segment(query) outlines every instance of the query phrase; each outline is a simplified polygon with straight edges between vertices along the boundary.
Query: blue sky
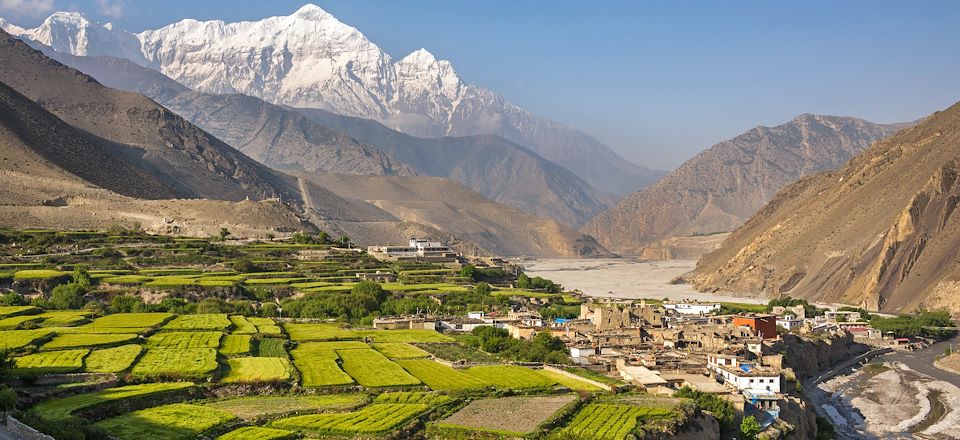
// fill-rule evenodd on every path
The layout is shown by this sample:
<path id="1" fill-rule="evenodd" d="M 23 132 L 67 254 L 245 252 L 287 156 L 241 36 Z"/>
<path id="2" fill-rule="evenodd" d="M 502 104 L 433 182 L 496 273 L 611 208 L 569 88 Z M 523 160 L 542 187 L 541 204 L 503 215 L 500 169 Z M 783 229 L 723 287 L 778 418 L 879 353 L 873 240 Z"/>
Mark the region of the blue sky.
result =
<path id="1" fill-rule="evenodd" d="M 396 58 L 421 47 L 451 61 L 465 80 L 488 87 L 531 112 L 582 128 L 637 164 L 670 169 L 709 146 L 758 125 L 778 125 L 801 113 L 851 115 L 877 122 L 911 121 L 960 101 L 960 1 L 825 1 L 803 2 L 756 1 L 704 2 L 601 2 L 488 0 L 480 2 L 417 0 L 391 1 L 387 0 L 312 1 L 358 29 Z M 112 21 L 131 31 L 155 28 L 183 18 L 246 20 L 291 13 L 306 2 L 277 0 L 252 2 L 218 0 L 162 1 L 105 0 L 0 0 L 0 14 L 21 25 L 36 25 L 51 10 L 79 10 L 98 21 Z"/>

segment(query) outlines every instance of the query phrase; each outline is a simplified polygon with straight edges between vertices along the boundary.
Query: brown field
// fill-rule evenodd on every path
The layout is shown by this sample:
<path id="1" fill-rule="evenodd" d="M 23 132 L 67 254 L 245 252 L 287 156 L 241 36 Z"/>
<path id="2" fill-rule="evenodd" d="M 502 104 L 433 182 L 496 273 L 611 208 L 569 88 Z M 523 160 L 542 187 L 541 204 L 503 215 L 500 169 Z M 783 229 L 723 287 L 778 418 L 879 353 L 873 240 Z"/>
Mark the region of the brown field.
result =
<path id="1" fill-rule="evenodd" d="M 558 396 L 520 396 L 478 400 L 472 402 L 449 417 L 439 423 L 483 430 L 504 431 L 515 433 L 528 433 L 534 431 L 541 424 L 566 405 L 574 401 L 575 395 L 560 395 Z"/>

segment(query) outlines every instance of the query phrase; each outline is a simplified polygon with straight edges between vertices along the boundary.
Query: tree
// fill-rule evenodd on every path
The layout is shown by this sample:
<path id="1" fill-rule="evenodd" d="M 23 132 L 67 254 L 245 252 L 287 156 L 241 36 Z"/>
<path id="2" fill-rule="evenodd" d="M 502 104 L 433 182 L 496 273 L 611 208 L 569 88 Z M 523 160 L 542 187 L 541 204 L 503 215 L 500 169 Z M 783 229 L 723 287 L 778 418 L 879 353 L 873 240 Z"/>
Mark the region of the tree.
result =
<path id="1" fill-rule="evenodd" d="M 91 279 L 85 267 L 77 265 L 74 269 L 72 276 L 72 283 L 76 284 L 80 286 L 85 289 L 91 285 Z"/>
<path id="2" fill-rule="evenodd" d="M 0 413 L 2 413 L 3 423 L 6 424 L 6 414 L 13 411 L 16 409 L 17 401 L 17 394 L 13 389 L 6 385 L 0 385 Z"/>
<path id="3" fill-rule="evenodd" d="M 754 416 L 748 416 L 743 419 L 740 428 L 743 440 L 755 440 L 757 436 L 762 430 L 761 426 Z"/>
<path id="4" fill-rule="evenodd" d="M 26 305 L 27 302 L 24 296 L 15 292 L 11 292 L 0 296 L 0 305 L 5 306 L 17 306 Z"/>
<path id="5" fill-rule="evenodd" d="M 261 270 L 250 258 L 246 257 L 235 260 L 232 264 L 234 270 L 240 273 L 248 273 L 257 272 Z"/>
<path id="6" fill-rule="evenodd" d="M 320 243 L 324 244 L 329 242 L 330 240 L 330 235 L 325 231 L 320 231 L 317 237 Z"/>
<path id="7" fill-rule="evenodd" d="M 461 277 L 467 278 L 472 280 L 476 279 L 477 270 L 475 266 L 467 264 L 462 267 L 460 271 Z"/>
<path id="8" fill-rule="evenodd" d="M 370 296 L 376 299 L 377 303 L 383 302 L 387 296 L 387 292 L 385 292 L 380 284 L 372 281 L 366 281 L 366 280 L 358 283 L 352 287 L 351 294 L 355 296 Z"/>
<path id="9" fill-rule="evenodd" d="M 110 311 L 114 313 L 129 313 L 133 312 L 137 309 L 138 305 L 142 305 L 143 302 L 141 298 L 131 295 L 118 295 L 111 298 L 110 305 Z"/>
<path id="10" fill-rule="evenodd" d="M 525 273 L 521 273 L 517 280 L 517 287 L 521 289 L 528 289 L 532 288 L 531 280 Z"/>
<path id="11" fill-rule="evenodd" d="M 486 296 L 490 295 L 492 290 L 489 284 L 485 282 L 479 282 L 474 288 L 475 294 Z"/>
<path id="12" fill-rule="evenodd" d="M 226 304 L 223 300 L 216 298 L 206 298 L 197 303 L 196 309 L 196 313 L 202 314 L 217 313 L 224 313 L 226 308 Z"/>
<path id="13" fill-rule="evenodd" d="M 50 300 L 51 307 L 58 310 L 75 309 L 79 309 L 83 307 L 85 303 L 83 297 L 87 290 L 82 285 L 75 283 L 67 283 L 55 287 L 52 292 Z"/>
<path id="14" fill-rule="evenodd" d="M 338 241 L 343 247 L 349 247 L 351 241 L 349 237 L 345 235 L 341 235 Z"/>
<path id="15" fill-rule="evenodd" d="M 260 311 L 260 315 L 264 317 L 278 317 L 278 306 L 274 303 L 270 302 L 268 303 L 264 303 L 261 307 Z"/>
<path id="16" fill-rule="evenodd" d="M 225 240 L 228 236 L 232 235 L 230 231 L 226 228 L 222 227 L 219 232 L 219 237 L 221 241 Z"/>

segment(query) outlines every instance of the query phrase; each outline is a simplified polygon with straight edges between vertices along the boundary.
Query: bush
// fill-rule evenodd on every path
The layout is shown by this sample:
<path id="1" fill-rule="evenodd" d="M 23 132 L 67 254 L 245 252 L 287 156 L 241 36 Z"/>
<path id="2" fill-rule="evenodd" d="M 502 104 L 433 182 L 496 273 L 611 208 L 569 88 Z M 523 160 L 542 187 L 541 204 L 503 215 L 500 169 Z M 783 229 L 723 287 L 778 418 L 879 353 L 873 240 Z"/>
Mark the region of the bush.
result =
<path id="1" fill-rule="evenodd" d="M 11 292 L 0 296 L 0 305 L 5 306 L 19 306 L 26 305 L 27 302 L 24 296 L 15 292 Z"/>
<path id="2" fill-rule="evenodd" d="M 674 397 L 692 399 L 702 409 L 708 411 L 713 414 L 723 428 L 728 429 L 732 428 L 733 422 L 735 415 L 735 410 L 731 402 L 716 395 L 701 392 L 688 387 L 684 387 L 674 393 Z"/>
<path id="3" fill-rule="evenodd" d="M 743 440 L 755 440 L 762 429 L 761 425 L 759 423 L 754 416 L 746 416 L 741 423 L 740 429 Z"/>
<path id="4" fill-rule="evenodd" d="M 496 353 L 506 358 L 523 362 L 540 362 L 558 364 L 564 364 L 569 362 L 566 347 L 562 340 L 553 336 L 547 332 L 537 333 L 532 340 L 515 339 L 510 336 L 507 330 L 489 326 L 482 326 L 474 329 L 469 337 L 465 338 L 465 344 L 489 353 Z"/>
<path id="5" fill-rule="evenodd" d="M 83 297 L 86 292 L 86 288 L 82 285 L 78 283 L 69 283 L 57 286 L 53 289 L 50 300 L 50 306 L 55 309 L 59 310 L 74 309 L 79 309 L 83 307 L 85 303 Z"/>
<path id="6" fill-rule="evenodd" d="M 825 417 L 817 416 L 816 419 L 817 430 L 815 440 L 833 440 L 835 437 L 835 429 L 832 423 L 827 419 Z"/>

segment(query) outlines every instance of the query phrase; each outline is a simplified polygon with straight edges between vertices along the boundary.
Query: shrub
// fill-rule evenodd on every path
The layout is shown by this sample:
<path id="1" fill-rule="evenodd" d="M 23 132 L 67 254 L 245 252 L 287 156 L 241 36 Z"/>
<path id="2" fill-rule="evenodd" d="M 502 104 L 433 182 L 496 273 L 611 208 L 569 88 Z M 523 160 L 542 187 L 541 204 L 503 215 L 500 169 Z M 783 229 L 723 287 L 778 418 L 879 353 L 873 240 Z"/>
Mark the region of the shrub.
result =
<path id="1" fill-rule="evenodd" d="M 51 307 L 58 310 L 73 309 L 81 309 L 85 303 L 83 297 L 86 292 L 86 288 L 81 283 L 69 283 L 57 286 L 53 289 L 50 300 Z"/>
<path id="2" fill-rule="evenodd" d="M 755 440 L 762 429 L 761 425 L 759 423 L 754 416 L 746 416 L 741 423 L 740 428 L 743 440 Z"/>

